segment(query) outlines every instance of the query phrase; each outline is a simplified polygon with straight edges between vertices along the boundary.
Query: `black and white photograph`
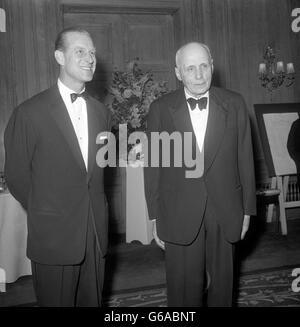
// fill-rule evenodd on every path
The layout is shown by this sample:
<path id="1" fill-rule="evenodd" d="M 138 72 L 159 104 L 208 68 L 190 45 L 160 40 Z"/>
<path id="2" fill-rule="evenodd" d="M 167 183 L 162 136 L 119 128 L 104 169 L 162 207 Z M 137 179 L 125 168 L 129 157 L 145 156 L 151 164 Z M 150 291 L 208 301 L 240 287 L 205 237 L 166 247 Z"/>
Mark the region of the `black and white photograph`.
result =
<path id="1" fill-rule="evenodd" d="M 300 307 L 300 0 L 0 0 L 0 309 L 84 307 L 100 308 L 102 323 L 125 324 L 178 322 L 200 324 L 199 308 L 231 308 Z M 123 308 L 142 311 L 119 311 Z"/>

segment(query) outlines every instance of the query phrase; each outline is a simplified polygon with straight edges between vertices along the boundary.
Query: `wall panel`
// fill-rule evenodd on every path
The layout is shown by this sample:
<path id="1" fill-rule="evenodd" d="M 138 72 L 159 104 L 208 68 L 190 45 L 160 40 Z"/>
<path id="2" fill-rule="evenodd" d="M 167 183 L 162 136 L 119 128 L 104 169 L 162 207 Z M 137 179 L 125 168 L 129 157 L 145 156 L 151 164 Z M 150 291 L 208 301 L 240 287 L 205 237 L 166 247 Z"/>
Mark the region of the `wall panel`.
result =
<path id="1" fill-rule="evenodd" d="M 227 1 L 228 7 L 228 48 L 230 59 L 230 71 L 231 77 L 228 87 L 243 94 L 246 100 L 252 120 L 254 144 L 258 179 L 262 179 L 266 178 L 266 167 L 264 161 L 255 119 L 254 115 L 253 104 L 258 103 L 271 103 L 300 102 L 299 85 L 299 81 L 289 88 L 282 87 L 274 91 L 271 98 L 269 93 L 261 86 L 258 77 L 258 64 L 263 61 L 263 56 L 264 50 L 267 45 L 271 45 L 275 50 L 277 54 L 277 60 L 283 60 L 285 63 L 293 61 L 299 72 L 299 56 L 295 55 L 295 50 L 299 45 L 299 35 L 295 36 L 290 27 L 291 19 L 291 1 L 279 0 L 275 2 L 271 0 L 232 0 Z"/>
<path id="2" fill-rule="evenodd" d="M 207 43 L 211 48 L 214 59 L 215 69 L 214 84 L 235 90 L 243 94 L 246 100 L 252 120 L 258 176 L 265 176 L 265 169 L 253 109 L 253 103 L 271 103 L 270 95 L 260 85 L 257 74 L 257 68 L 262 59 L 264 47 L 270 43 L 276 49 L 280 59 L 286 62 L 293 61 L 298 74 L 296 82 L 293 86 L 287 89 L 283 88 L 274 92 L 272 102 L 300 102 L 300 84 L 299 80 L 300 62 L 300 33 L 293 33 L 290 26 L 292 21 L 291 12 L 293 8 L 300 7 L 299 0 L 146 0 L 139 0 L 139 12 L 151 5 L 154 13 L 160 8 L 172 13 L 174 22 L 175 45 L 180 45 L 188 41 L 197 40 Z M 121 13 L 126 13 L 126 8 L 130 7 L 130 13 L 136 6 L 137 0 L 0 0 L 0 8 L 6 9 L 7 23 L 7 33 L 0 33 L 0 63 L 1 75 L 0 94 L 1 98 L 0 109 L 0 170 L 2 169 L 4 157 L 3 144 L 3 130 L 14 107 L 29 97 L 51 85 L 57 79 L 57 68 L 53 56 L 53 49 L 55 36 L 62 26 L 62 12 L 60 5 L 88 6 L 93 5 L 105 6 L 108 10 L 113 7 L 119 7 Z M 169 58 L 169 64 L 174 65 L 174 58 Z"/>
<path id="3" fill-rule="evenodd" d="M 57 70 L 53 56 L 54 44 L 54 40 L 58 30 L 60 29 L 59 12 L 57 5 L 57 1 L 49 0 L 2 0 L 0 6 L 6 10 L 7 16 L 7 33 L 0 33 L 1 65 L 1 87 L 0 92 L 1 98 L 0 119 L 0 170 L 3 170 L 4 160 L 3 135 L 5 127 L 14 107 L 35 94 L 45 89 L 51 85 L 55 79 Z"/>

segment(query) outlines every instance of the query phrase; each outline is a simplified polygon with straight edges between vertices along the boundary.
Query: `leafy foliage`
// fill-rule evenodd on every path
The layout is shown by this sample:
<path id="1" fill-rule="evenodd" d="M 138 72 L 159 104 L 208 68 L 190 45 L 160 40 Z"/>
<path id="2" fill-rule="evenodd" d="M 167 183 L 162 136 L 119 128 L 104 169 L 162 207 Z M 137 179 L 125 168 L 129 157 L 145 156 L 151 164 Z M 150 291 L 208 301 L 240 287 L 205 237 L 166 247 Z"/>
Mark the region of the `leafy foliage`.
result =
<path id="1" fill-rule="evenodd" d="M 150 105 L 153 101 L 168 91 L 165 81 L 158 82 L 154 80 L 152 72 L 144 72 L 139 68 L 136 61 L 133 61 L 128 64 L 126 71 L 117 71 L 113 72 L 112 82 L 108 90 L 111 100 L 108 106 L 112 113 L 113 123 L 113 129 L 118 130 L 118 125 L 126 123 L 129 131 L 130 132 L 138 130 L 143 131 L 146 129 L 146 117 L 148 113 Z"/>

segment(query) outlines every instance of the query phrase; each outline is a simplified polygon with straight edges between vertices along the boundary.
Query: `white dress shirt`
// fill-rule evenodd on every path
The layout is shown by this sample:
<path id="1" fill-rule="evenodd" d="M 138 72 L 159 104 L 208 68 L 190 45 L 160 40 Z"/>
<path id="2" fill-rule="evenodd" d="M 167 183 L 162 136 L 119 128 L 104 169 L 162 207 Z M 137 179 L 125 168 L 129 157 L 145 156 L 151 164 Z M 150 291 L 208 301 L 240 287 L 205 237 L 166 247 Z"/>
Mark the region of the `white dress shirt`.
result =
<path id="1" fill-rule="evenodd" d="M 87 170 L 88 164 L 88 127 L 87 112 L 86 101 L 82 97 L 78 97 L 72 104 L 71 97 L 71 93 L 77 93 L 72 90 L 62 83 L 60 79 L 58 79 L 58 85 L 59 91 L 65 104 L 71 120 L 74 130 L 76 134 L 86 168 Z"/>
<path id="2" fill-rule="evenodd" d="M 197 104 L 195 109 L 193 110 L 192 111 L 188 102 L 187 103 L 189 110 L 190 115 L 193 128 L 196 138 L 197 143 L 200 151 L 202 152 L 204 144 L 204 141 L 207 125 L 209 109 L 209 92 L 208 90 L 205 94 L 198 98 L 194 98 L 196 97 L 190 95 L 186 89 L 184 88 L 186 99 L 191 98 L 191 97 L 197 100 L 203 97 L 207 97 L 207 104 L 206 109 L 200 110 L 199 111 L 198 104 Z M 153 222 L 156 222 L 156 218 L 154 218 L 150 220 Z"/>
<path id="3" fill-rule="evenodd" d="M 186 99 L 191 98 L 193 98 L 197 100 L 203 97 L 207 97 L 207 105 L 206 109 L 200 110 L 199 111 L 198 104 L 197 104 L 195 109 L 191 110 L 189 103 L 187 103 L 189 110 L 190 115 L 193 128 L 196 138 L 199 149 L 202 152 L 204 144 L 204 141 L 207 125 L 209 110 L 209 92 L 208 90 L 205 94 L 198 98 L 196 98 L 190 95 L 188 91 L 184 87 Z"/>

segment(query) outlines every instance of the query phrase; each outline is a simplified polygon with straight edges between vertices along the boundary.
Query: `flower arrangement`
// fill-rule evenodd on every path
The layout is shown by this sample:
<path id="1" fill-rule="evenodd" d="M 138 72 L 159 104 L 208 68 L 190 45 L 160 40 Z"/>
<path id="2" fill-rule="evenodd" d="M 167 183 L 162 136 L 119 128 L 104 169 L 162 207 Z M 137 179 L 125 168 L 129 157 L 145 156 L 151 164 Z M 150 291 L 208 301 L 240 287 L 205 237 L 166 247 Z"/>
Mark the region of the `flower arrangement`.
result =
<path id="1" fill-rule="evenodd" d="M 107 104 L 112 113 L 113 125 L 113 130 L 117 131 L 119 124 L 127 123 L 128 133 L 139 130 L 143 132 L 146 128 L 146 117 L 148 113 L 151 102 L 167 92 L 168 90 L 165 81 L 160 82 L 154 81 L 152 72 L 144 72 L 139 68 L 136 60 L 128 63 L 126 71 L 114 71 L 111 84 L 108 90 L 110 100 Z"/>

